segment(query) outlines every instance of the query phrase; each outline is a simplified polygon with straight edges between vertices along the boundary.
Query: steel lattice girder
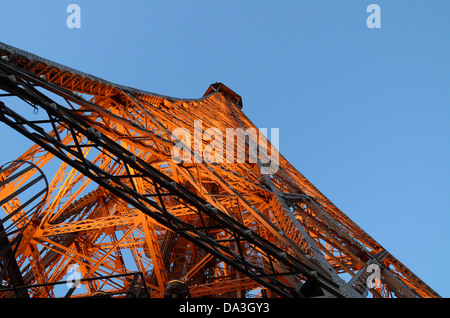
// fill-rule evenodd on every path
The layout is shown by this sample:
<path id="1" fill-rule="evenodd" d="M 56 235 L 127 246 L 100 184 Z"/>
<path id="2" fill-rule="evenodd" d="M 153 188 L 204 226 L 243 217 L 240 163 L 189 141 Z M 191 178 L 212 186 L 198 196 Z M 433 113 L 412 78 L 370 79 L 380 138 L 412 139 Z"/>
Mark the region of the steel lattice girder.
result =
<path id="1" fill-rule="evenodd" d="M 161 217 L 161 221 L 174 221 L 173 215 L 165 210 L 163 205 L 147 199 L 154 197 L 162 204 L 162 195 L 171 195 L 184 200 L 195 207 L 198 218 L 207 217 L 223 223 L 200 227 L 196 225 L 194 230 L 184 223 L 177 224 L 179 234 L 207 242 L 213 254 L 232 256 L 231 260 L 241 262 L 233 265 L 251 277 L 257 275 L 259 280 L 266 275 L 260 267 L 251 268 L 249 263 L 219 242 L 210 242 L 213 230 L 227 228 L 229 234 L 228 243 L 231 239 L 238 246 L 246 240 L 255 245 L 261 238 L 233 218 L 223 219 L 226 214 L 218 213 L 203 200 L 157 170 L 153 171 L 146 168 L 152 168 L 133 154 L 124 150 L 105 136 L 116 137 L 122 132 L 116 130 L 113 134 L 87 114 L 90 110 L 110 119 L 112 115 L 97 105 L 74 98 L 73 94 L 63 88 L 98 94 L 105 97 L 109 96 L 118 101 L 125 96 L 127 103 L 146 102 L 153 99 L 162 100 L 165 108 L 167 99 L 169 108 L 173 106 L 171 99 L 116 85 L 91 77 L 83 82 L 84 74 L 22 52 L 18 56 L 11 47 L 5 47 L 9 57 L 15 58 L 14 64 L 2 62 L 4 73 L 3 82 L 7 91 L 13 95 L 28 99 L 32 104 L 39 105 L 49 112 L 49 120 L 45 122 L 34 122 L 23 119 L 4 107 L 5 114 L 9 114 L 9 118 L 3 117 L 11 126 L 65 161 L 78 169 L 100 184 L 108 179 L 117 186 L 107 190 L 119 192 L 128 198 L 137 193 L 133 180 L 144 177 L 155 184 L 155 192 L 141 197 L 138 203 L 152 205 L 154 216 Z M 266 250 L 268 259 L 283 263 L 288 272 L 301 274 L 305 279 L 313 270 L 321 276 L 323 286 L 336 290 L 337 285 L 342 289 L 342 284 L 328 275 L 329 268 L 324 263 L 324 258 L 309 261 L 301 251 L 315 255 L 321 254 L 314 250 L 314 243 L 304 239 L 309 236 L 302 231 L 303 226 L 317 238 L 327 241 L 327 248 L 321 248 L 329 262 L 353 275 L 355 269 L 361 272 L 370 261 L 383 249 L 336 208 L 300 175 L 293 173 L 287 162 L 282 162 L 282 168 L 277 180 L 290 186 L 293 191 L 298 193 L 293 195 L 281 193 L 269 182 L 265 183 L 276 195 L 275 203 L 284 206 L 273 210 L 278 213 L 273 220 L 269 220 L 262 215 L 255 214 L 259 222 L 271 230 L 275 228 L 270 222 L 279 222 L 278 226 L 284 229 L 286 233 L 300 233 L 286 238 L 277 233 L 273 233 L 277 238 L 286 242 L 300 244 L 301 248 L 288 248 L 287 258 L 293 257 L 288 264 L 282 262 L 284 258 L 274 257 L 271 253 L 278 256 L 280 252 L 279 248 Z M 383 263 L 385 286 L 398 296 L 427 296 L 438 295 L 390 255 L 384 255 Z M 116 151 L 124 167 L 134 167 L 128 173 L 118 177 L 98 170 L 96 166 L 84 158 L 82 150 L 91 147 L 112 147 L 106 152 Z M 31 86 L 24 90 L 19 86 L 26 87 L 27 82 L 44 88 L 84 107 L 82 111 L 69 110 L 53 102 L 43 95 L 35 91 L 30 96 Z M 53 135 L 45 134 L 39 126 L 50 122 L 54 127 L 61 124 L 69 131 L 75 144 L 68 146 L 62 143 L 56 128 Z M 269 282 L 272 289 L 283 295 L 292 295 L 293 290 L 273 277 Z M 225 89 L 222 93 L 238 107 L 242 107 L 241 100 Z M 235 117 L 238 122 L 248 125 L 247 120 L 230 106 L 232 111 L 228 116 Z M 151 139 L 164 146 L 166 141 L 154 134 Z M 126 141 L 140 148 L 139 138 L 130 138 Z M 220 89 L 220 85 L 212 85 L 209 91 L 210 96 Z M 291 268 L 293 259 L 300 263 L 302 270 Z M 155 117 L 152 122 L 163 131 L 165 127 Z M 11 84 L 11 79 L 6 78 L 13 74 L 20 83 Z M 218 184 L 227 185 L 216 173 L 215 180 Z M 45 80 L 29 73 L 26 69 L 45 76 Z M 289 215 L 290 208 L 302 213 L 298 215 Z M 392 264 L 397 270 L 391 273 L 386 264 Z M 79 136 L 84 136 L 90 143 L 82 144 Z M 35 130 L 34 135 L 27 130 L 24 125 Z M 203 170 L 208 173 L 207 168 L 211 168 L 213 174 L 216 167 L 207 167 Z M 360 243 L 374 251 L 369 253 Z M 119 124 L 128 125 L 127 121 L 122 120 Z M 71 154 L 76 160 L 69 158 L 66 154 Z M 127 104 L 127 109 L 132 110 L 131 104 Z M 120 118 L 116 117 L 112 118 L 118 122 Z M 162 178 L 159 182 L 153 178 Z M 301 190 L 297 184 L 302 184 Z M 315 279 L 313 274 L 310 279 Z M 176 184 L 175 188 L 170 184 Z M 350 291 L 350 295 L 356 295 Z M 252 237 L 248 238 L 250 232 Z"/>
<path id="2" fill-rule="evenodd" d="M 80 147 L 69 147 L 61 142 L 57 130 L 54 137 L 47 133 L 37 124 L 22 117 L 1 103 L 0 108 L 1 114 L 0 120 L 63 160 L 103 187 L 168 228 L 189 240 L 237 269 L 249 277 L 281 295 L 287 297 L 295 296 L 296 292 L 277 279 L 278 276 L 299 274 L 317 281 L 325 288 L 337 296 L 341 295 L 334 283 L 328 278 L 316 273 L 312 274 L 313 270 L 273 245 L 232 218 L 212 207 L 202 199 L 175 182 L 110 139 L 97 133 L 77 114 L 49 100 L 37 100 L 30 92 L 23 90 L 17 85 L 10 86 L 6 83 L 0 83 L 2 89 L 13 92 L 23 99 L 30 101 L 46 110 L 49 115 L 49 121 L 55 124 L 62 125 L 71 132 L 75 144 L 81 144 L 80 136 L 85 137 L 90 143 L 88 147 L 94 147 L 113 156 L 124 165 L 132 168 L 139 173 L 139 177 L 154 183 L 157 192 L 149 195 L 157 195 L 162 203 L 160 191 L 164 188 L 172 195 L 185 202 L 195 209 L 200 219 L 207 217 L 217 223 L 212 226 L 199 227 L 190 225 L 170 214 L 166 211 L 163 204 L 159 204 L 126 184 L 132 184 L 136 175 L 131 174 L 118 176 L 112 176 L 85 158 Z M 253 264 L 244 258 L 242 253 L 237 253 L 229 247 L 214 239 L 208 232 L 218 228 L 225 230 L 238 247 L 243 243 L 251 245 L 268 259 L 275 263 L 281 263 L 289 270 L 285 273 L 269 272 L 264 268 L 260 268 L 257 264 Z M 73 155 L 75 159 L 70 158 L 67 154 Z"/>

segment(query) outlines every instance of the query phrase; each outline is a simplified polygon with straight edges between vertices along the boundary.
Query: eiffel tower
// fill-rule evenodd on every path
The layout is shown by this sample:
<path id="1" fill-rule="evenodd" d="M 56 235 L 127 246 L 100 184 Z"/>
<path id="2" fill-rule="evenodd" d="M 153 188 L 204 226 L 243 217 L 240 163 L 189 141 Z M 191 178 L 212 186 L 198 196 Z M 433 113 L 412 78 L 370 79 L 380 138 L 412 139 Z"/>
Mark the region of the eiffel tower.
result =
<path id="1" fill-rule="evenodd" d="M 213 83 L 199 99 L 178 99 L 116 84 L 48 60 L 0 42 L 0 121 L 33 142 L 33 146 L 15 161 L 2 164 L 0 172 L 0 251 L 1 255 L 0 294 L 2 298 L 105 297 L 214 297 L 255 297 L 436 298 L 440 296 L 341 211 L 278 152 L 244 113 L 242 98 L 223 83 Z M 226 133 L 227 129 L 237 133 L 231 140 L 231 157 L 221 161 L 225 144 L 211 142 L 220 140 L 214 132 Z M 181 160 L 175 160 L 174 151 L 177 145 L 194 145 L 199 151 L 190 152 L 183 148 Z M 69 279 L 75 265 L 79 281 Z M 177 130 L 186 134 L 178 136 L 173 133 Z M 209 161 L 203 156 L 208 148 Z"/>

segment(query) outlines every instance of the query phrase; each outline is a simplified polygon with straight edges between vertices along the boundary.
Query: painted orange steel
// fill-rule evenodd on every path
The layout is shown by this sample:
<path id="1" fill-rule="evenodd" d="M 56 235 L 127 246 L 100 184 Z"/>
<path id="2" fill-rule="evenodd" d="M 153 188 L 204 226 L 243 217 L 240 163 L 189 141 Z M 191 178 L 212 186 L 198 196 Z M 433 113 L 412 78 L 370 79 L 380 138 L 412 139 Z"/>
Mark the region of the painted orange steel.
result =
<path id="1" fill-rule="evenodd" d="M 177 128 L 182 127 L 193 133 L 194 121 L 201 119 L 204 131 L 208 128 L 257 128 L 243 112 L 241 97 L 221 83 L 212 84 L 203 97 L 198 99 L 178 99 L 126 88 L 41 59 L 2 49 L 0 55 L 8 56 L 10 63 L 61 89 L 84 95 L 75 97 L 68 103 L 98 131 L 112 139 L 177 182 L 183 185 L 221 211 L 235 218 L 250 229 L 303 261 L 314 265 L 325 272 L 329 272 L 334 281 L 344 281 L 341 276 L 345 273 L 352 277 L 361 274 L 372 259 L 378 259 L 382 269 L 382 287 L 370 289 L 374 297 L 440 297 L 435 292 L 340 210 L 281 155 L 278 172 L 272 176 L 263 175 L 257 163 L 176 163 L 172 160 L 171 151 L 174 145 L 171 134 Z M 77 263 L 84 278 L 138 271 L 144 273 L 147 286 L 152 297 L 163 297 L 166 284 L 173 279 L 180 279 L 188 283 L 193 297 L 240 297 L 253 290 L 257 294 L 261 286 L 128 205 L 63 162 L 50 179 L 49 195 L 39 213 L 39 222 L 29 227 L 17 252 L 16 258 L 26 283 L 31 285 L 55 282 L 63 280 L 71 264 Z M 99 290 L 118 291 L 127 290 L 130 281 L 120 278 L 101 282 L 90 281 L 84 283 L 87 293 L 71 297 L 91 295 Z M 18 159 L 31 162 L 42 168 L 54 161 L 51 154 L 35 144 Z M 122 173 L 112 157 L 86 150 L 86 155 L 114 175 Z M 193 211 L 169 199 L 164 202 L 168 212 L 188 221 Z M 53 286 L 30 288 L 30 297 L 55 297 Z M 134 185 L 141 193 L 152 186 L 137 176 Z M 365 281 L 359 278 L 351 288 L 364 288 Z M 2 207 L 8 213 L 12 208 L 11 202 Z M 0 195 L 4 197 L 11 189 L 1 189 Z M 73 143 L 68 133 L 64 144 Z M 294 284 L 287 276 L 286 284 Z M 57 127 L 63 135 L 65 128 Z"/>

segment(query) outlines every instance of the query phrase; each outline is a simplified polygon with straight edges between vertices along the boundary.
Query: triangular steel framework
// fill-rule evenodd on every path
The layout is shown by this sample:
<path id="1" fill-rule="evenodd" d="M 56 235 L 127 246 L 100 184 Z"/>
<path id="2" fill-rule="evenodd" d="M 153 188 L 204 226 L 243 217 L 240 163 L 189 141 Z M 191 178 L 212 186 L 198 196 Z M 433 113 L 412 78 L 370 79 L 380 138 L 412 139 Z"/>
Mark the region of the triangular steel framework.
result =
<path id="1" fill-rule="evenodd" d="M 243 112 L 242 98 L 222 83 L 213 83 L 201 99 L 178 99 L 112 83 L 67 67 L 5 44 L 0 43 L 0 90 L 0 121 L 36 143 L 18 159 L 44 169 L 50 162 L 59 161 L 58 167 L 51 177 L 48 192 L 39 210 L 33 213 L 32 221 L 16 207 L 21 203 L 13 199 L 3 203 L 2 220 L 8 219 L 16 230 L 2 235 L 3 247 L 20 238 L 14 249 L 15 272 L 8 272 L 2 261 L 2 268 L 7 272 L 0 288 L 0 296 L 56 297 L 53 285 L 61 283 L 71 264 L 79 264 L 86 292 L 80 295 L 70 293 L 70 297 L 88 297 L 103 292 L 113 295 L 129 296 L 137 276 L 126 277 L 126 273 L 139 273 L 148 296 L 163 297 L 166 287 L 174 280 L 186 284 L 192 297 L 243 297 L 250 291 L 271 297 L 365 297 L 369 291 L 375 297 L 440 297 L 435 292 L 335 206 L 280 154 L 274 172 L 268 174 L 259 153 L 254 162 L 206 162 L 192 156 L 191 162 L 175 162 L 172 156 L 173 146 L 181 140 L 173 138 L 173 131 L 179 127 L 193 133 L 207 134 L 209 128 L 221 130 L 256 128 Z M 0 186 L 0 201 L 15 191 L 31 176 L 24 174 L 18 182 Z M 379 269 L 380 284 L 371 287 L 367 283 L 372 263 Z M 253 138 L 247 135 L 245 142 L 236 146 L 248 156 Z M 13 172 L 0 171 L 0 183 Z M 207 148 L 208 140 L 201 140 L 200 150 Z M 18 107 L 24 101 L 33 108 Z M 271 143 L 264 139 L 267 152 Z M 4 248 L 1 255 L 12 254 Z"/>

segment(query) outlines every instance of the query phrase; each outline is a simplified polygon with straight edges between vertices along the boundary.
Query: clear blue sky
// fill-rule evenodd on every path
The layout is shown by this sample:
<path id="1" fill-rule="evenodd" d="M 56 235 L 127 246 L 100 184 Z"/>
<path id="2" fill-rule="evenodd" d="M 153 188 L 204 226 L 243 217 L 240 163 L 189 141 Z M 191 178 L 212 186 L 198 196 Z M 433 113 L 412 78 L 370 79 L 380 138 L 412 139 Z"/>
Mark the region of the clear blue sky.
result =
<path id="1" fill-rule="evenodd" d="M 102 1 L 7 1 L 1 5 L 0 41 L 111 81 L 170 96 L 200 98 L 212 82 L 222 82 L 242 96 L 245 112 L 259 128 L 280 128 L 280 152 L 345 213 L 442 296 L 450 298 L 450 233 L 450 17 L 450 0 L 418 1 L 355 1 L 351 0 L 335 1 L 249 1 Z M 0 163 L 15 159 L 31 146 L 26 139 L 0 124 Z M 66 8 L 71 2 L 81 6 L 81 29 L 68 29 Z M 368 29 L 366 7 L 373 2 L 381 7 L 381 29 Z"/>

